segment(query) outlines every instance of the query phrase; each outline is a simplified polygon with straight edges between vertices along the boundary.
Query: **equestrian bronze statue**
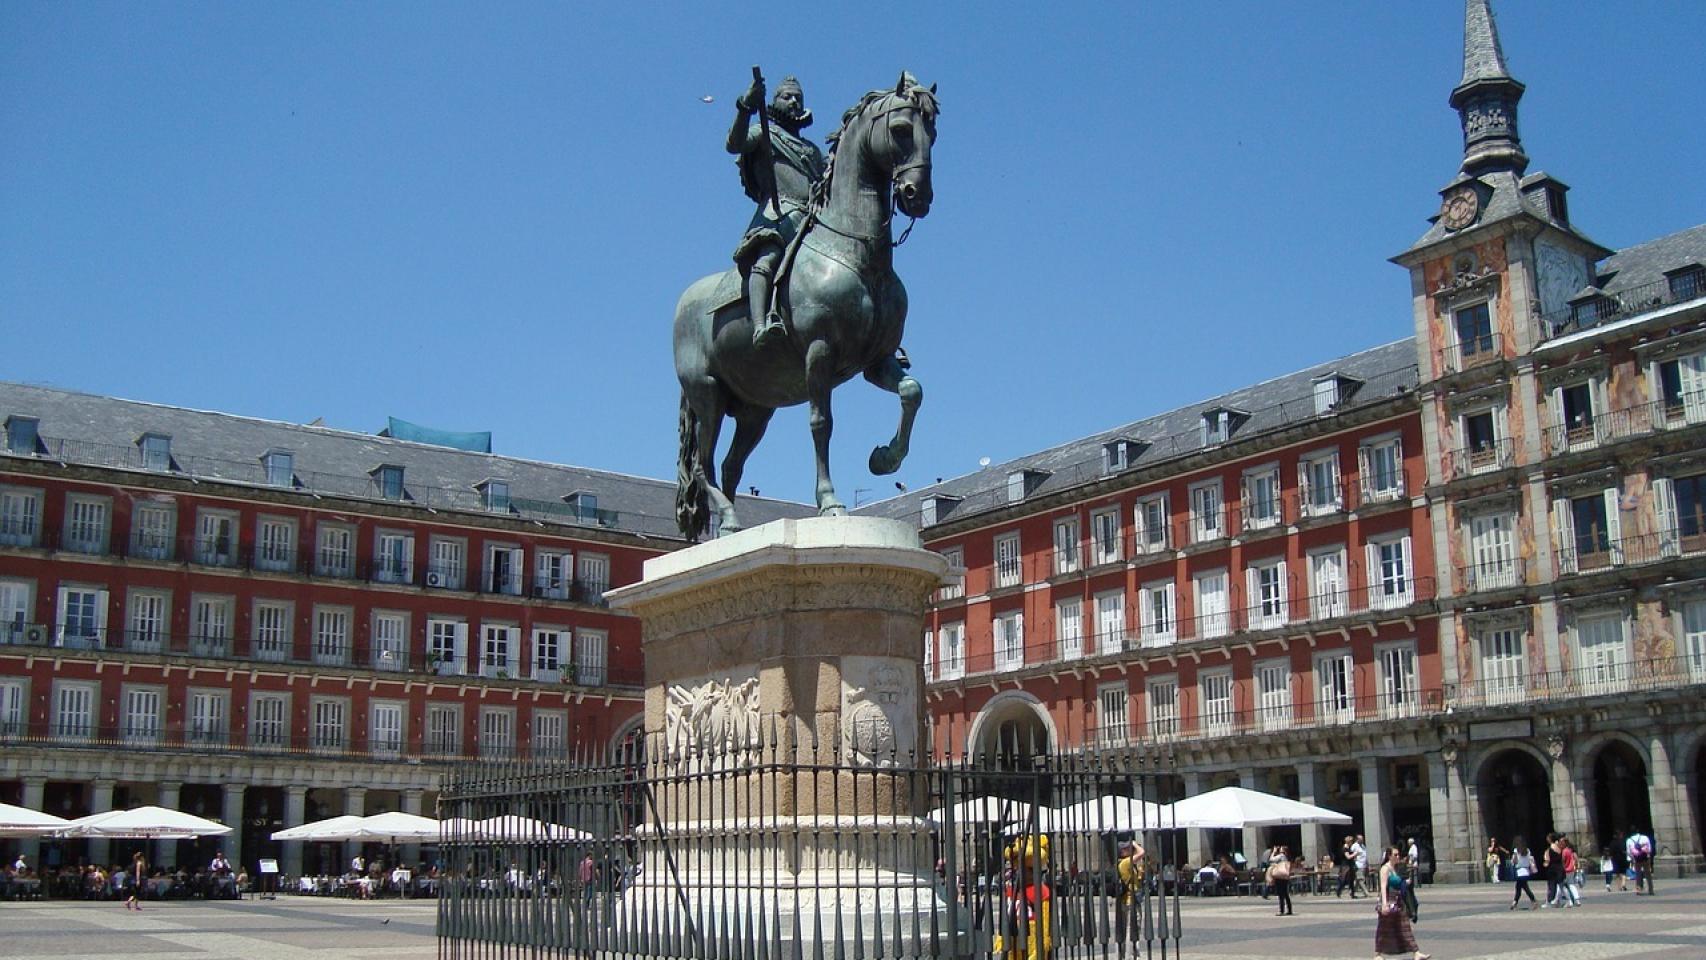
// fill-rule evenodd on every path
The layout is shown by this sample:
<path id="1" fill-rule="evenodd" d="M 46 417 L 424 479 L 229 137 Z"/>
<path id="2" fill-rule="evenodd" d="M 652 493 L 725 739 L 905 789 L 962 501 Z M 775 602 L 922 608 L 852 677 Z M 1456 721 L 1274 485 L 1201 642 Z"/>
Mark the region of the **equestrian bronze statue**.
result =
<path id="1" fill-rule="evenodd" d="M 894 88 L 872 91 L 845 113 L 840 129 L 831 135 L 829 160 L 799 133 L 810 120 L 798 82 L 788 78 L 766 110 L 756 68 L 754 84 L 741 99 L 727 146 L 738 158 L 743 185 L 760 206 L 736 252 L 736 268 L 695 281 L 678 302 L 674 327 L 675 365 L 682 390 L 676 514 L 683 536 L 696 541 L 706 532 L 714 514 L 724 533 L 742 528 L 732 503 L 745 465 L 776 409 L 807 402 L 816 460 L 816 502 L 820 515 L 845 514 L 830 477 L 831 391 L 857 374 L 899 396 L 902 415 L 894 438 L 870 452 L 869 467 L 874 474 L 893 474 L 906 455 L 922 391 L 900 349 L 907 309 L 906 289 L 893 270 L 893 212 L 922 219 L 932 205 L 931 156 L 938 107 L 935 92 L 903 73 Z M 724 416 L 734 419 L 735 428 L 718 482 L 714 460 Z M 759 124 L 749 124 L 752 113 L 762 110 Z"/>

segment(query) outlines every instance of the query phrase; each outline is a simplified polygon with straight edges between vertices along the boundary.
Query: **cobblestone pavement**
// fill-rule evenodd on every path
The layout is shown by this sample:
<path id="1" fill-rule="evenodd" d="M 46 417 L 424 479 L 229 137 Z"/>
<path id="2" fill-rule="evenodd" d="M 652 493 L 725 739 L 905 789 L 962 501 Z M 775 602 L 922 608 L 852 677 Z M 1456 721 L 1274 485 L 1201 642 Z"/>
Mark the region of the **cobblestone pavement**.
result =
<path id="1" fill-rule="evenodd" d="M 224 960 L 288 960 L 343 957 L 388 960 L 431 960 L 436 957 L 433 902 L 356 901 L 286 897 L 275 901 L 151 903 L 141 914 L 127 912 L 120 904 L 70 902 L 0 903 L 0 956 L 54 960 L 113 960 L 117 958 L 220 958 Z M 1706 960 L 1706 880 L 1663 881 L 1658 897 L 1610 892 L 1589 884 L 1581 908 L 1508 911 L 1510 886 L 1464 885 L 1422 888 L 1418 938 L 1423 949 L 1442 960 Z M 1373 911 L 1369 901 L 1303 895 L 1296 898 L 1296 917 L 1276 918 L 1273 902 L 1251 897 L 1189 900 L 1182 903 L 1185 960 L 1366 960 L 1373 955 Z"/>

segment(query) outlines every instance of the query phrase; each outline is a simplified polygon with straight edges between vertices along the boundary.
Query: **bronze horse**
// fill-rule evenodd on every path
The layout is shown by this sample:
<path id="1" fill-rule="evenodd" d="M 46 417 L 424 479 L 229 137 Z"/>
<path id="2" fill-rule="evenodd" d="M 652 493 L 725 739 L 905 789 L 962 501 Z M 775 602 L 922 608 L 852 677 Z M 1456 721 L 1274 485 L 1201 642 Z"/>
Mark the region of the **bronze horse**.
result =
<path id="1" fill-rule="evenodd" d="M 722 532 L 742 528 L 732 504 L 747 458 L 760 441 L 776 408 L 808 402 L 816 463 L 816 500 L 820 516 L 845 514 L 830 477 L 831 391 L 857 374 L 900 397 L 901 421 L 891 441 L 872 450 L 868 465 L 875 474 L 893 473 L 906 455 L 922 389 L 898 356 L 907 310 L 905 288 L 893 270 L 892 210 L 917 218 L 927 215 L 932 201 L 931 155 L 938 109 L 934 92 L 903 73 L 894 89 L 873 91 L 850 110 L 835 136 L 825 199 L 801 237 L 785 287 L 775 294 L 790 320 L 789 343 L 755 350 L 739 276 L 733 270 L 699 279 L 684 292 L 677 306 L 674 328 L 675 364 L 682 391 L 676 513 L 682 534 L 695 541 L 707 530 L 714 506 Z M 724 416 L 735 420 L 735 433 L 723 462 L 720 488 L 712 465 Z"/>

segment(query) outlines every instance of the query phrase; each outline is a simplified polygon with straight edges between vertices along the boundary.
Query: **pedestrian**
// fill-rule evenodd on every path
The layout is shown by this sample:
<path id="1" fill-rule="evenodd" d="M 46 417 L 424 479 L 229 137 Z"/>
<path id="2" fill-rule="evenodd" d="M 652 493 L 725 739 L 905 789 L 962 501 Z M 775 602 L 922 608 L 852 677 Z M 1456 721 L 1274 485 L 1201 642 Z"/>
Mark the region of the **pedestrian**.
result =
<path id="1" fill-rule="evenodd" d="M 1535 860 L 1527 847 L 1519 837 L 1513 840 L 1510 865 L 1515 878 L 1515 887 L 1510 908 L 1515 911 L 1522 896 L 1526 894 L 1529 899 L 1529 909 L 1536 909 L 1536 899 L 1529 885 L 1529 880 L 1535 869 Z"/>
<path id="2" fill-rule="evenodd" d="M 1399 872 L 1404 882 L 1403 891 L 1403 901 L 1407 916 L 1413 925 L 1419 918 L 1419 903 L 1415 889 L 1419 879 L 1419 857 L 1415 854 L 1406 852 L 1400 857 Z M 1410 850 L 1416 850 L 1416 844 L 1412 838 L 1409 845 Z"/>
<path id="3" fill-rule="evenodd" d="M 1541 868 L 1547 883 L 1547 897 L 1541 908 L 1560 906 L 1560 889 L 1563 872 L 1562 865 L 1562 854 L 1559 844 L 1559 836 L 1555 833 L 1547 833 L 1547 845 L 1542 854 Z"/>
<path id="4" fill-rule="evenodd" d="M 129 893 L 126 903 L 126 910 L 141 910 L 139 895 L 146 873 L 147 866 L 143 854 L 138 850 L 133 855 Z"/>
<path id="5" fill-rule="evenodd" d="M 1344 892 L 1347 887 L 1351 888 L 1352 900 L 1357 898 L 1356 884 L 1354 880 L 1355 862 L 1352 847 L 1354 836 L 1345 836 L 1337 855 L 1338 881 L 1335 893 L 1336 897 L 1342 898 Z"/>
<path id="6" fill-rule="evenodd" d="M 1278 916 L 1289 916 L 1294 915 L 1290 889 L 1291 877 L 1291 862 L 1289 849 L 1283 846 L 1277 846 L 1270 852 L 1266 880 L 1273 889 L 1278 900 Z"/>
<path id="7" fill-rule="evenodd" d="M 1408 960 L 1428 960 L 1429 955 L 1420 951 L 1408 916 L 1402 901 L 1405 881 L 1397 869 L 1403 855 L 1397 846 L 1389 846 L 1386 850 L 1377 881 L 1379 896 L 1375 942 L 1376 953 L 1379 958 L 1404 958 Z"/>
<path id="8" fill-rule="evenodd" d="M 1563 871 L 1562 892 L 1568 907 L 1580 907 L 1580 863 L 1572 843 L 1567 835 L 1560 838 Z"/>
<path id="9" fill-rule="evenodd" d="M 578 879 L 581 886 L 583 907 L 592 905 L 598 889 L 596 863 L 590 849 L 579 864 L 578 873 Z"/>
<path id="10" fill-rule="evenodd" d="M 1115 938 L 1119 957 L 1126 957 L 1128 942 L 1131 946 L 1134 957 L 1142 955 L 1137 943 L 1141 936 L 1140 910 L 1142 905 L 1146 850 L 1141 844 L 1128 840 L 1120 842 L 1115 873 L 1118 885 Z"/>
<path id="11" fill-rule="evenodd" d="M 1485 864 L 1487 872 L 1487 879 L 1489 883 L 1497 883 L 1500 879 L 1500 870 L 1504 856 L 1510 852 L 1499 846 L 1496 838 L 1489 838 L 1485 859 Z"/>
<path id="12" fill-rule="evenodd" d="M 1653 841 L 1647 834 L 1632 826 L 1626 841 L 1626 853 L 1635 871 L 1637 896 L 1644 894 L 1650 896 L 1654 894 L 1652 872 Z"/>
<path id="13" fill-rule="evenodd" d="M 1352 854 L 1355 861 L 1355 877 L 1356 887 L 1366 896 L 1373 892 L 1368 889 L 1367 882 L 1369 871 L 1369 860 L 1365 837 L 1359 833 L 1352 844 Z"/>
<path id="14" fill-rule="evenodd" d="M 1606 892 L 1611 892 L 1613 876 L 1616 872 L 1615 860 L 1609 847 L 1602 847 L 1599 862 L 1599 869 L 1604 879 Z"/>

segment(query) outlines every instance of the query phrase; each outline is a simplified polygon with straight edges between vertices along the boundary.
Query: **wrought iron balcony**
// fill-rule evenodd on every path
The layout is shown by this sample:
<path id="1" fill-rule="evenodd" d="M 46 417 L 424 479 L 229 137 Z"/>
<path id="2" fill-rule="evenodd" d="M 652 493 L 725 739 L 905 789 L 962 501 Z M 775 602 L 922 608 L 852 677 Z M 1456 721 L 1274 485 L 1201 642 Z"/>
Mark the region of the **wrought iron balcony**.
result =
<path id="1" fill-rule="evenodd" d="M 1592 329 L 1617 320 L 1636 317 L 1675 305 L 1701 299 L 1706 293 L 1698 282 L 1688 282 L 1686 278 L 1668 278 L 1643 284 L 1610 294 L 1602 293 L 1588 300 L 1582 301 L 1541 316 L 1538 324 L 1537 339 L 1545 341 Z"/>

